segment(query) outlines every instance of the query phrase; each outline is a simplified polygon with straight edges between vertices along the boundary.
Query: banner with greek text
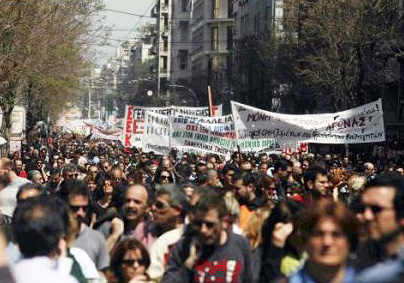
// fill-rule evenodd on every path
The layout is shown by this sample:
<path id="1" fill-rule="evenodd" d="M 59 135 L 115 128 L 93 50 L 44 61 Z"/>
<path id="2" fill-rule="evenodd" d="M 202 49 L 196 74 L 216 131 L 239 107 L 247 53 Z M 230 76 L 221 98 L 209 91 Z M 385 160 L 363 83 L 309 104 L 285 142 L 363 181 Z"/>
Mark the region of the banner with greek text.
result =
<path id="1" fill-rule="evenodd" d="M 380 142 L 385 141 L 385 135 L 382 105 L 381 99 L 374 102 L 345 111 L 334 113 L 319 114 L 297 115 L 284 114 L 265 111 L 260 109 L 232 101 L 231 103 L 237 138 L 239 143 L 245 141 L 255 141 L 269 139 L 274 139 L 276 143 L 274 148 L 296 148 L 300 142 L 331 144 L 350 144 Z M 261 145 L 261 151 L 265 145 Z"/>
<path id="2" fill-rule="evenodd" d="M 170 137 L 169 116 L 152 112 L 150 111 L 145 111 L 145 121 L 144 130 L 143 145 L 142 147 L 144 152 L 148 152 L 152 151 L 158 154 L 169 154 L 170 150 Z"/>
<path id="3" fill-rule="evenodd" d="M 148 111 L 160 114 L 167 115 L 172 115 L 183 114 L 197 116 L 209 116 L 209 107 L 184 107 L 180 106 L 162 107 L 139 107 L 130 105 L 126 105 L 125 114 L 124 125 L 122 135 L 122 142 L 125 147 L 142 147 L 143 145 L 144 126 L 145 116 L 145 111 Z M 217 105 L 219 106 L 214 106 L 215 111 L 214 115 L 221 115 L 222 105 Z"/>
<path id="4" fill-rule="evenodd" d="M 226 116 L 214 117 L 170 117 L 170 125 L 171 147 L 183 152 L 198 153 L 212 153 L 229 156 L 232 152 L 236 150 L 236 143 L 233 119 L 231 114 Z"/>

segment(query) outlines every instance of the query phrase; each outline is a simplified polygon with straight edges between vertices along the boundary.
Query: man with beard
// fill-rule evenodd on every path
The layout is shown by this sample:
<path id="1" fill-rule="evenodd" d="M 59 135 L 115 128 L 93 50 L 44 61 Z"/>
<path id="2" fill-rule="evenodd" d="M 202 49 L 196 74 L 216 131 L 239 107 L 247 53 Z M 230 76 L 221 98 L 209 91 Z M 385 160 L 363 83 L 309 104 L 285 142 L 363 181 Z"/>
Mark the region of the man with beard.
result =
<path id="1" fill-rule="evenodd" d="M 27 183 L 31 183 L 28 180 L 17 176 L 17 175 L 12 169 L 12 161 L 7 158 L 0 158 L 0 188 L 4 188 L 0 191 L 1 207 L 2 213 L 5 215 L 12 216 L 17 203 L 16 195 L 20 186 Z"/>
<path id="2" fill-rule="evenodd" d="M 59 188 L 61 181 L 61 170 L 60 170 L 56 168 L 52 168 L 50 171 L 50 176 L 48 181 L 45 185 L 45 187 L 46 191 L 50 194 L 54 194 L 55 193 L 59 190 Z"/>
<path id="3" fill-rule="evenodd" d="M 88 217 L 89 205 L 89 196 L 87 188 L 83 182 L 78 180 L 65 180 L 63 186 L 68 188 L 67 197 L 67 202 L 72 213 L 76 218 L 79 224 L 79 232 L 76 239 L 73 244 L 73 246 L 80 248 L 87 252 L 99 271 L 103 270 L 109 266 L 109 255 L 104 237 L 99 232 L 92 229 L 86 225 Z"/>
<path id="4" fill-rule="evenodd" d="M 25 170 L 23 170 L 23 163 L 21 159 L 14 159 L 14 171 L 17 175 L 18 176 L 24 178 L 28 177 L 27 176 L 27 174 Z"/>
<path id="5" fill-rule="evenodd" d="M 199 201 L 195 205 L 194 210 L 190 218 L 190 225 L 183 237 L 174 247 L 166 270 L 163 277 L 163 282 L 252 282 L 251 263 L 251 255 L 248 243 L 245 238 L 231 232 L 228 221 L 226 207 L 224 201 L 220 195 L 212 191 L 203 195 Z"/>

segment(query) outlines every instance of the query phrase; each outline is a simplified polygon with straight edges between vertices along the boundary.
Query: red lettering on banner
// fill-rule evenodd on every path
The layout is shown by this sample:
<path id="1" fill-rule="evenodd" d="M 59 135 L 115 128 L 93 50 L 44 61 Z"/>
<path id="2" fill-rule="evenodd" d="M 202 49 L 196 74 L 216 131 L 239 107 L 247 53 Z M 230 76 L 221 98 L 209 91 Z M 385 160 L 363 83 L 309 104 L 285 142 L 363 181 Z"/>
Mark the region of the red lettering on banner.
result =
<path id="1" fill-rule="evenodd" d="M 136 134 L 143 134 L 144 124 L 143 126 L 144 122 L 142 121 L 136 120 L 134 121 L 133 122 L 133 133 Z"/>

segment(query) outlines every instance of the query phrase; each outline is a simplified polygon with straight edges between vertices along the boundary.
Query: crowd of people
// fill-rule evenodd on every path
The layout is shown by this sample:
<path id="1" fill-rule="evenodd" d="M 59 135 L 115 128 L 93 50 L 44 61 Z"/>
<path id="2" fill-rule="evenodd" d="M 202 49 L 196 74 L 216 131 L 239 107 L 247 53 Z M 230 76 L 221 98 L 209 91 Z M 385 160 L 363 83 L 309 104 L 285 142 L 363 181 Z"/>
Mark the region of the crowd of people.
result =
<path id="1" fill-rule="evenodd" d="M 102 141 L 85 141 L 74 136 L 54 133 L 52 138 L 39 140 L 30 144 L 20 152 L 0 159 L 0 227 L 0 282 L 222 282 L 241 282 L 252 283 L 275 282 L 309 283 L 316 282 L 404 282 L 404 173 L 402 167 L 378 168 L 376 163 L 362 159 L 354 164 L 350 158 L 335 154 L 318 155 L 305 153 L 260 154 L 235 152 L 228 159 L 212 154 L 180 153 L 174 150 L 166 156 L 131 148 L 123 148 L 119 143 Z"/>

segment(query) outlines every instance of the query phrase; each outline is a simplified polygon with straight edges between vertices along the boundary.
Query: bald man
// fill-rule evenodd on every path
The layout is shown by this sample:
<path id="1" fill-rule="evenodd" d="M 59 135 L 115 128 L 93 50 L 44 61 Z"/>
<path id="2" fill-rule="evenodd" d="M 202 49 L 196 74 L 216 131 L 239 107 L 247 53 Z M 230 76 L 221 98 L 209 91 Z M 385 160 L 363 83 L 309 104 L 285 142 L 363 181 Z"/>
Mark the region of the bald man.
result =
<path id="1" fill-rule="evenodd" d="M 17 174 L 12 170 L 13 166 L 12 161 L 7 158 L 0 158 L 0 188 L 3 188 L 0 192 L 1 210 L 4 215 L 12 216 L 15 208 L 17 204 L 17 199 L 16 197 L 20 186 L 27 183 L 31 183 L 28 180 L 17 176 Z"/>
<path id="2" fill-rule="evenodd" d="M 155 239 L 155 237 L 148 228 L 149 223 L 146 220 L 146 216 L 148 212 L 148 192 L 145 186 L 140 184 L 136 184 L 129 187 L 125 192 L 123 212 L 123 220 L 117 217 L 116 217 L 110 222 L 106 222 L 100 226 L 100 232 L 106 237 L 108 249 L 112 249 L 117 241 L 123 236 L 132 236 L 139 240 L 147 247 L 151 246 Z"/>

